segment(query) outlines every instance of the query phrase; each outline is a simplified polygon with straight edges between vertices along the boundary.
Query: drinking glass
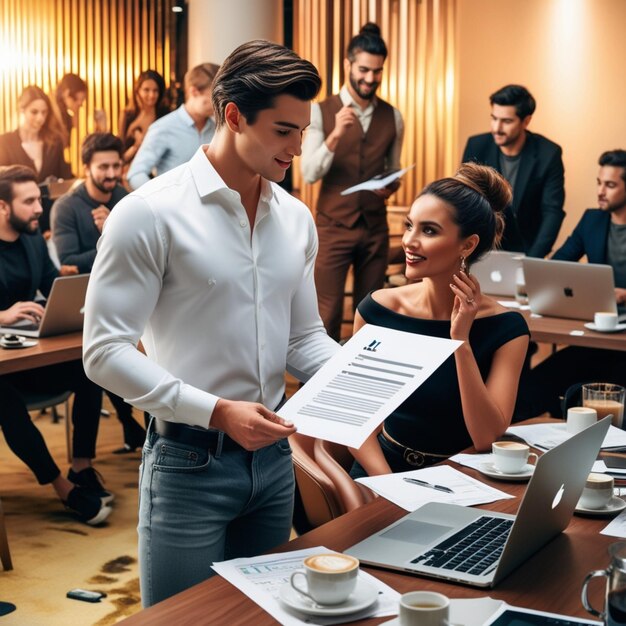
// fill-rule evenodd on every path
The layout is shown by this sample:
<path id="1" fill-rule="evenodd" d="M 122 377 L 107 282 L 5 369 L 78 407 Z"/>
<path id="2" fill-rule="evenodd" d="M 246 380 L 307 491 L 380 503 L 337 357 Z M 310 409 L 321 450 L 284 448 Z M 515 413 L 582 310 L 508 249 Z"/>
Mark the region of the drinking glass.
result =
<path id="1" fill-rule="evenodd" d="M 597 382 L 599 383 L 589 383 L 582 386 L 582 406 L 596 409 L 599 421 L 608 415 L 612 413 L 612 425 L 620 428 L 622 427 L 624 412 L 624 406 L 626 391 L 624 387 L 614 384 Z"/>

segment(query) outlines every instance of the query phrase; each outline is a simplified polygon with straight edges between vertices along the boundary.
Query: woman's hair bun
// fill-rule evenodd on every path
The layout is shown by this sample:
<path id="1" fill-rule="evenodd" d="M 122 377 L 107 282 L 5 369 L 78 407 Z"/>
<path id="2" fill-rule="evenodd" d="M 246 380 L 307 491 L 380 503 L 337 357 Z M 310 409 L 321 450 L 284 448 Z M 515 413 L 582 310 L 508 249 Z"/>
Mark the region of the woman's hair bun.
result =
<path id="1" fill-rule="evenodd" d="M 467 162 L 462 164 L 455 175 L 455 177 L 468 186 L 473 188 L 485 197 L 495 212 L 500 213 L 512 202 L 512 192 L 510 184 L 498 171 L 491 167 L 482 165 L 472 162 Z"/>

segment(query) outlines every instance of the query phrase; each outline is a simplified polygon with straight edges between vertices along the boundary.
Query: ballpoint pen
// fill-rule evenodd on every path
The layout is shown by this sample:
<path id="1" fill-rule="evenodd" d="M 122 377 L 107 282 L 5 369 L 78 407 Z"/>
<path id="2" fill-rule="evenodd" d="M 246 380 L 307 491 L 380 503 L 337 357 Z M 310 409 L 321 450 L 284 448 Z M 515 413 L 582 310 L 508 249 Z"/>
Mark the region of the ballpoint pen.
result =
<path id="1" fill-rule="evenodd" d="M 428 482 L 413 478 L 404 477 L 403 480 L 410 483 L 425 487 L 430 488 L 448 493 L 454 493 L 453 490 L 445 486 L 433 484 L 428 483 Z"/>

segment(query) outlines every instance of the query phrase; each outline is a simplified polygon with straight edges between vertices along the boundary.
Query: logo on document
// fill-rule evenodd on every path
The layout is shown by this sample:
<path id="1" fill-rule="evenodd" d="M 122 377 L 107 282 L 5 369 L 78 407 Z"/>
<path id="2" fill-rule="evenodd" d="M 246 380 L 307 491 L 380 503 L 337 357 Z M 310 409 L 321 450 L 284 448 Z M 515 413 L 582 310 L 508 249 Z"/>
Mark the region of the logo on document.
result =
<path id="1" fill-rule="evenodd" d="M 377 352 L 376 351 L 381 342 L 374 339 L 371 343 L 364 347 L 364 350 L 373 352 Z"/>
<path id="2" fill-rule="evenodd" d="M 569 287 L 565 287 L 563 290 L 566 297 L 572 297 L 574 296 L 573 289 Z"/>

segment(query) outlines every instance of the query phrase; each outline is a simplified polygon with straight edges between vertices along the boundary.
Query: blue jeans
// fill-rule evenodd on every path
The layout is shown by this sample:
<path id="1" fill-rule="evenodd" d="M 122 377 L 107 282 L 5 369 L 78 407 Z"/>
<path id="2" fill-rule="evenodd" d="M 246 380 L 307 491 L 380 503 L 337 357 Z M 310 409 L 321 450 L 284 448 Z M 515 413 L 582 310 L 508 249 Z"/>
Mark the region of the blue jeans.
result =
<path id="1" fill-rule="evenodd" d="M 294 487 L 294 477 L 290 446 L 285 439 L 255 452 L 234 450 L 213 454 L 201 448 L 187 445 L 162 437 L 150 429 L 143 451 L 139 490 L 139 556 L 142 605 L 148 607 L 214 575 L 211 565 L 215 561 L 260 554 L 288 540 L 292 522 Z"/>

